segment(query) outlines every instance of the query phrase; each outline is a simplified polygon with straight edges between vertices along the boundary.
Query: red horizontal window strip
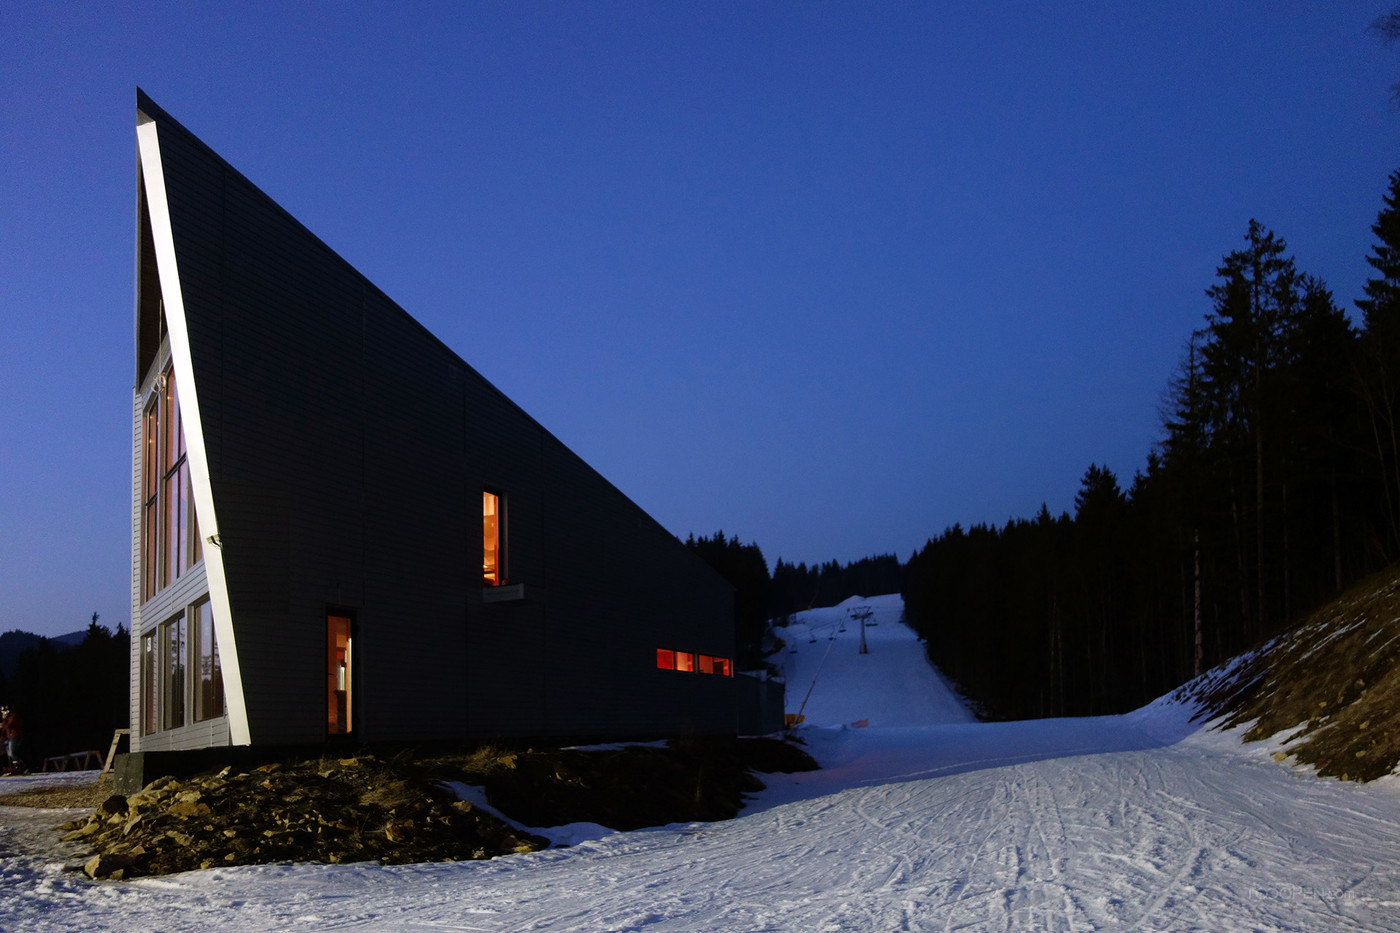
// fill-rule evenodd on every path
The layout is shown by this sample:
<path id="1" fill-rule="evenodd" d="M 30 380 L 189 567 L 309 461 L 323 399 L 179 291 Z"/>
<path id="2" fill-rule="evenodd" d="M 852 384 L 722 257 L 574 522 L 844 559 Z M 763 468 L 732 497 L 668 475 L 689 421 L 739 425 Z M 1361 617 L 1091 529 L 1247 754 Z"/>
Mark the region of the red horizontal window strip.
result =
<path id="1" fill-rule="evenodd" d="M 662 648 L 657 648 L 656 652 L 658 669 L 709 674 L 727 677 L 732 676 L 731 659 L 717 656 L 702 655 Z"/>

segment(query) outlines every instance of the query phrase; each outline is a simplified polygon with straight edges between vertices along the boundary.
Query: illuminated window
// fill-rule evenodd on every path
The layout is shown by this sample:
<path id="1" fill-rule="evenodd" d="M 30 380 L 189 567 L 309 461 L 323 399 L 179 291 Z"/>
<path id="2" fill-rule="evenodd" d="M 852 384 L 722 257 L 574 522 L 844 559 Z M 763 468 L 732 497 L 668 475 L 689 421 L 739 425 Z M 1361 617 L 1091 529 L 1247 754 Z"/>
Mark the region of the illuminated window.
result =
<path id="1" fill-rule="evenodd" d="M 185 725 L 186 695 L 186 666 L 187 632 L 185 615 L 182 613 L 161 626 L 161 695 L 162 729 L 172 729 Z"/>
<path id="2" fill-rule="evenodd" d="M 352 701 L 353 679 L 353 668 L 351 620 L 344 616 L 327 615 L 327 734 L 348 734 L 352 729 L 353 706 Z"/>
<path id="3" fill-rule="evenodd" d="M 204 600 L 190 608 L 190 627 L 194 641 L 193 652 L 195 663 L 195 721 L 204 721 L 223 715 L 225 711 L 224 688 L 219 653 L 213 625 L 213 620 L 208 601 Z"/>
<path id="4" fill-rule="evenodd" d="M 732 676 L 731 659 L 723 657 L 695 654 L 668 649 L 657 648 L 657 669 L 702 673 L 728 677 Z"/>
<path id="5" fill-rule="evenodd" d="M 507 581 L 507 573 L 505 544 L 505 518 L 504 501 L 499 494 L 483 490 L 483 584 L 489 586 L 504 585 Z"/>
<path id="6" fill-rule="evenodd" d="M 156 382 L 156 390 L 143 415 L 142 440 L 141 521 L 142 599 L 149 599 L 160 589 L 176 581 L 202 558 L 202 546 L 192 504 L 191 480 L 177 388 L 172 367 L 167 367 Z"/>
<path id="7" fill-rule="evenodd" d="M 729 676 L 730 672 L 729 665 L 729 658 L 705 656 L 701 655 L 698 662 L 699 669 L 702 673 L 713 674 L 723 676 Z"/>

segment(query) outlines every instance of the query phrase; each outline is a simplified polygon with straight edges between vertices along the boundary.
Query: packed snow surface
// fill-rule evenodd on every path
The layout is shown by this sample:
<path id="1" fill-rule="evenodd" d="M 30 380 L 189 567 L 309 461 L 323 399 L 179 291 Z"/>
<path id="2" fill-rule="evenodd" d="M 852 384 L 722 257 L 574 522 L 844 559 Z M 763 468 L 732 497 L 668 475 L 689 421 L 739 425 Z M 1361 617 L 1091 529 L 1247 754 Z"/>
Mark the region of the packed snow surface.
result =
<path id="1" fill-rule="evenodd" d="M 801 711 L 806 725 L 837 726 L 864 720 L 870 726 L 917 726 L 974 721 L 974 717 L 929 662 L 916 634 L 902 622 L 903 604 L 900 595 L 862 599 L 856 596 L 835 607 L 816 609 L 796 614 L 788 626 L 773 629 L 784 645 L 772 658 L 786 679 L 788 712 Z M 863 627 L 866 653 L 860 651 Z"/>
<path id="2" fill-rule="evenodd" d="M 1126 716 L 993 724 L 973 722 L 934 673 L 909 662 L 922 654 L 916 638 L 898 623 L 898 600 L 868 600 L 878 624 L 866 631 L 869 654 L 860 656 L 850 621 L 834 643 L 821 632 L 850 606 L 807 614 L 786 633 L 789 706 L 794 713 L 809 685 L 800 681 L 820 666 L 800 735 L 825 767 L 819 772 L 767 778 L 767 789 L 735 820 L 601 835 L 578 845 L 482 862 L 391 867 L 282 865 L 209 870 L 122 883 L 93 883 L 62 869 L 58 856 L 34 854 L 35 826 L 66 814 L 0 808 L 0 930 L 270 931 L 275 930 L 495 931 L 1276 930 L 1400 930 L 1400 795 L 1394 787 L 1323 780 L 1271 760 L 1267 748 L 1240 745 L 1237 735 L 1202 731 L 1185 707 L 1165 699 Z"/>

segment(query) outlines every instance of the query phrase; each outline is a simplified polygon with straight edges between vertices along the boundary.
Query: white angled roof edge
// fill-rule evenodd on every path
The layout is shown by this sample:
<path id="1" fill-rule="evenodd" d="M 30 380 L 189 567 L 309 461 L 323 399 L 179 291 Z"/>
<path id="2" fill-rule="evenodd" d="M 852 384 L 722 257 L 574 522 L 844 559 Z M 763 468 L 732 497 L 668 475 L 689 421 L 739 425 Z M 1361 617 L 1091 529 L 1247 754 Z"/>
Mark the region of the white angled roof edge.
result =
<path id="1" fill-rule="evenodd" d="M 173 365 L 179 391 L 179 405 L 185 432 L 193 495 L 200 533 L 204 538 L 203 555 L 224 682 L 231 744 L 251 745 L 250 732 L 214 502 L 198 402 L 198 386 L 193 375 L 191 350 L 170 220 L 156 123 L 138 111 L 138 163 L 144 186 Z"/>

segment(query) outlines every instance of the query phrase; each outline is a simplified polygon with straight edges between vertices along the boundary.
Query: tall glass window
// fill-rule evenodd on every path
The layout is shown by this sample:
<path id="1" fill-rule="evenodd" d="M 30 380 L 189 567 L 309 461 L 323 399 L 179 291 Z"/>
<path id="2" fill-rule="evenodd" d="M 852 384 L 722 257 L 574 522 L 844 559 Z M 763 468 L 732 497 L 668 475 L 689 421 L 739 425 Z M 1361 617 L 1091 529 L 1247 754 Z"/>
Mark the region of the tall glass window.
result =
<path id="1" fill-rule="evenodd" d="M 142 464 L 141 561 L 142 599 L 150 599 L 162 588 L 176 581 L 202 558 L 202 546 L 193 507 L 191 481 L 183 421 L 180 414 L 178 391 L 173 368 L 167 367 L 157 382 L 157 390 L 143 414 Z"/>
<path id="2" fill-rule="evenodd" d="M 160 427 L 160 407 L 158 399 L 153 399 L 145 410 L 143 422 L 142 516 L 141 521 L 142 553 L 142 599 L 148 599 L 155 595 L 158 588 L 158 544 L 160 539 L 159 510 L 158 506 L 160 485 L 158 480 Z"/>
<path id="3" fill-rule="evenodd" d="M 179 411 L 178 392 L 173 371 L 168 369 L 165 375 L 165 389 L 162 400 L 164 436 L 163 441 L 163 498 L 165 510 L 165 532 L 162 542 L 162 555 L 164 567 L 163 582 L 167 585 L 176 581 L 190 565 L 190 530 L 189 473 L 185 439 Z"/>
<path id="4" fill-rule="evenodd" d="M 224 687 L 219 654 L 209 603 L 206 599 L 190 608 L 190 628 L 194 638 L 195 680 L 195 722 L 204 721 L 223 715 L 225 711 Z"/>
<path id="5" fill-rule="evenodd" d="M 328 735 L 347 734 L 352 730 L 353 703 L 353 666 L 351 620 L 346 616 L 327 615 L 327 731 Z"/>
<path id="6" fill-rule="evenodd" d="M 140 677 L 141 681 L 141 733 L 146 736 L 155 732 L 160 728 L 158 692 L 160 666 L 158 658 L 157 633 L 152 630 L 141 637 Z"/>
<path id="7" fill-rule="evenodd" d="M 161 626 L 162 678 L 162 726 L 167 730 L 185 725 L 186 697 L 186 661 L 187 639 L 186 617 L 182 613 Z"/>
<path id="8" fill-rule="evenodd" d="M 488 491 L 483 491 L 483 583 L 488 586 L 503 585 L 506 581 L 504 538 L 504 510 L 501 495 Z"/>

